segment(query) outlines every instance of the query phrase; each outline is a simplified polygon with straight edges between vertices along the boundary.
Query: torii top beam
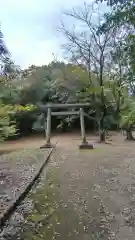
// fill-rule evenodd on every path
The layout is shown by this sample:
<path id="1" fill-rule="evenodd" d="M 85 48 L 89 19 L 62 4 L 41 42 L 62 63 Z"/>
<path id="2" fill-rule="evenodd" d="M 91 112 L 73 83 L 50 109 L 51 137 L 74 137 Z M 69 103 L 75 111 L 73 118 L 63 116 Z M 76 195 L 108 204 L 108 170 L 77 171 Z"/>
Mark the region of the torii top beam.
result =
<path id="1" fill-rule="evenodd" d="M 57 104 L 49 103 L 45 105 L 41 105 L 39 106 L 41 110 L 45 110 L 49 108 L 53 109 L 57 109 L 62 108 L 60 109 L 69 108 L 74 108 L 72 107 L 79 108 L 90 107 L 90 103 L 78 103 L 74 104 L 76 103 L 70 104 Z"/>

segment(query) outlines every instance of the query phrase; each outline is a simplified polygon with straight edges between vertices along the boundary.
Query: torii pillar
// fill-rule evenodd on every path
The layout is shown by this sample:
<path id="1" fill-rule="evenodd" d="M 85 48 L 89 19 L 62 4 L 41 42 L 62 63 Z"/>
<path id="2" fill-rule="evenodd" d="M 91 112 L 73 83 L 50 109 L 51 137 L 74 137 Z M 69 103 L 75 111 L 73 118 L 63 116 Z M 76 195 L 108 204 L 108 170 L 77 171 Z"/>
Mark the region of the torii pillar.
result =
<path id="1" fill-rule="evenodd" d="M 82 141 L 80 145 L 79 146 L 80 149 L 93 149 L 93 145 L 88 143 L 86 140 L 85 124 L 84 117 L 84 113 L 83 108 L 80 108 L 80 119 L 81 131 Z"/>

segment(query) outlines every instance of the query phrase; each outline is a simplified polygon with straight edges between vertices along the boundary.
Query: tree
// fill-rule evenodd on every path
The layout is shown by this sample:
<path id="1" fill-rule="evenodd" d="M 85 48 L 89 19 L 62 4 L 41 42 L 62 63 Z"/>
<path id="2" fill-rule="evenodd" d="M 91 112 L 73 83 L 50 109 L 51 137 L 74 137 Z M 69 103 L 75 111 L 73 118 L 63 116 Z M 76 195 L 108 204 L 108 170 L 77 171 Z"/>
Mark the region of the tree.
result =
<path id="1" fill-rule="evenodd" d="M 96 2 L 107 2 L 108 5 L 113 6 L 118 4 L 122 4 L 127 3 L 130 1 L 128 0 L 96 0 Z"/>
<path id="2" fill-rule="evenodd" d="M 65 13 L 66 17 L 69 17 L 74 19 L 77 27 L 74 27 L 73 30 L 67 28 L 63 22 L 60 29 L 68 41 L 68 42 L 65 46 L 68 51 L 70 51 L 72 61 L 80 64 L 84 65 L 87 70 L 89 79 L 89 87 L 91 92 L 90 97 L 93 104 L 97 113 L 99 121 L 100 135 L 100 142 L 105 141 L 104 121 L 107 115 L 107 109 L 104 88 L 104 81 L 106 74 L 106 70 L 107 62 L 109 58 L 110 54 L 111 40 L 115 37 L 113 28 L 108 25 L 107 31 L 104 32 L 100 30 L 104 22 L 104 18 L 102 14 L 101 14 L 99 10 L 98 5 L 92 5 L 92 6 L 85 4 L 83 8 L 77 9 L 73 9 L 71 12 Z M 91 72 L 95 73 L 97 77 L 97 87 L 96 84 L 92 82 L 91 76 Z M 100 105 L 97 106 L 97 97 L 100 98 Z M 81 26 L 76 24 L 81 22 Z M 92 92 L 92 87 L 94 91 Z M 96 14 L 96 19 L 95 17 Z"/>
<path id="3" fill-rule="evenodd" d="M 15 123 L 10 121 L 10 114 L 12 109 L 11 106 L 7 105 L 3 105 L 1 101 L 0 104 L 0 141 L 4 140 L 6 138 L 15 134 L 16 130 L 16 128 Z M 1 67 L 3 67 L 3 62 L 8 55 L 9 57 L 9 53 L 7 48 L 5 44 L 3 39 L 3 35 L 0 28 L 0 57 Z M 5 80 L 4 82 L 2 78 L 1 84 L 5 84 Z M 2 68 L 1 69 L 2 71 Z"/>
<path id="4" fill-rule="evenodd" d="M 132 131 L 134 127 L 135 123 L 135 99 L 131 97 L 127 96 L 127 98 L 125 95 L 124 103 L 121 110 L 121 116 L 120 123 L 121 127 L 125 129 L 126 130 L 127 138 L 125 139 L 130 140 L 135 140 L 132 134 Z"/>
<path id="5" fill-rule="evenodd" d="M 20 74 L 21 70 L 19 66 L 15 65 L 13 61 L 8 57 L 7 57 L 3 60 L 2 73 L 6 76 L 6 80 L 10 79 L 8 80 L 11 80 L 6 82 L 11 82 L 9 81 L 13 80 Z"/>
<path id="6" fill-rule="evenodd" d="M 101 28 L 102 33 L 103 32 L 107 32 L 108 30 L 108 23 L 111 27 L 111 28 L 115 29 L 116 35 L 116 39 L 115 44 L 112 49 L 113 49 L 111 56 L 111 57 L 113 61 L 111 61 L 111 69 L 113 69 L 113 74 L 110 75 L 113 76 L 114 79 L 117 84 L 117 90 L 116 88 L 117 96 L 115 99 L 117 102 L 117 106 L 116 110 L 117 114 L 117 118 L 118 120 L 122 119 L 130 119 L 130 117 L 133 113 L 131 110 L 131 104 L 126 108 L 129 113 L 130 114 L 122 115 L 126 113 L 120 112 L 121 105 L 121 101 L 120 101 L 122 95 L 122 90 L 123 86 L 128 88 L 128 96 L 130 99 L 130 95 L 134 96 L 135 92 L 135 60 L 134 62 L 135 56 L 135 36 L 134 32 L 135 28 L 135 20 L 134 13 L 135 1 L 133 0 L 129 1 L 125 0 L 121 1 L 108 1 L 108 5 L 109 4 L 113 5 L 112 9 L 109 13 L 105 14 L 105 19 L 106 19 Z M 120 116 L 124 116 L 121 119 Z M 129 117 L 125 118 L 125 116 Z M 129 139 L 128 136 L 127 139 Z"/>
<path id="7" fill-rule="evenodd" d="M 0 30 L 0 61 L 4 61 L 2 60 L 6 58 L 4 57 L 7 57 L 9 54 L 8 50 L 5 44 L 3 39 L 3 35 L 1 29 Z"/>

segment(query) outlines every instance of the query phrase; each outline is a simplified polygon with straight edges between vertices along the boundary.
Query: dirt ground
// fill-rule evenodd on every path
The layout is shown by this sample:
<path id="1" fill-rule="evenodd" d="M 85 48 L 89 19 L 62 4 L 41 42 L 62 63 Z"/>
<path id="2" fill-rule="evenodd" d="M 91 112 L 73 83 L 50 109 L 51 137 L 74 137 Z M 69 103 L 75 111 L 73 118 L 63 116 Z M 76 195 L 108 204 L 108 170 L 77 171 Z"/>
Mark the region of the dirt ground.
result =
<path id="1" fill-rule="evenodd" d="M 1 143 L 0 144 L 0 154 L 9 153 L 7 152 L 17 151 L 23 149 L 38 148 L 44 144 L 45 140 L 43 134 L 38 134 L 40 135 L 35 135 L 27 137 L 24 137 L 17 140 L 8 141 Z M 68 133 L 64 134 L 65 133 L 61 134 L 53 135 L 52 140 L 52 142 L 55 142 L 57 140 L 62 143 L 64 141 L 71 141 L 72 139 L 75 140 L 80 140 L 80 133 Z M 116 134 L 116 132 L 109 132 L 109 136 L 114 140 L 117 140 L 117 142 L 122 143 L 124 139 L 120 134 Z M 96 136 L 92 134 L 89 133 L 88 136 L 88 140 L 93 141 L 98 140 L 98 136 Z"/>
<path id="2" fill-rule="evenodd" d="M 23 149 L 38 148 L 42 145 L 43 145 L 45 141 L 43 135 L 38 135 L 36 136 L 24 137 L 17 140 L 6 141 L 1 143 L 0 144 L 0 154 L 8 153 L 9 152 L 18 151 Z"/>
<path id="3" fill-rule="evenodd" d="M 127 143 L 122 140 L 120 142 L 120 136 L 112 136 L 112 145 L 95 145 L 95 150 L 91 151 L 83 151 L 75 150 L 75 142 L 69 142 L 65 147 L 60 145 L 58 148 L 57 153 L 53 161 L 59 162 L 59 166 L 57 171 L 58 181 L 60 185 L 60 198 L 63 202 L 63 205 L 58 209 L 63 209 L 63 206 L 66 206 L 66 210 L 60 210 L 60 225 L 58 225 L 57 230 L 60 234 L 59 239 L 92 239 L 112 239 L 127 240 L 135 239 L 135 147 L 134 143 Z M 116 138 L 115 143 L 113 140 Z"/>
<path id="4" fill-rule="evenodd" d="M 56 150 L 46 170 L 46 177 L 42 179 L 39 185 L 26 200 L 26 204 L 32 199 L 33 202 L 31 211 L 23 216 L 23 221 L 31 227 L 31 220 L 36 215 L 34 222 L 36 222 L 36 227 L 30 229 L 30 227 L 26 228 L 20 227 L 24 230 L 20 232 L 20 238 L 16 239 L 35 240 L 45 239 L 49 240 L 56 239 L 65 240 L 69 239 L 74 240 L 105 240 L 109 239 L 124 240 L 131 240 L 135 239 L 135 142 L 125 142 L 122 136 L 114 134 L 109 141 L 110 144 L 94 144 L 94 150 L 79 150 L 78 146 L 80 142 L 79 136 L 69 134 L 65 136 L 57 137 L 58 141 Z M 45 217 L 46 213 L 46 206 L 48 206 L 55 211 L 47 222 Z M 98 137 L 89 136 L 88 139 L 95 143 Z M 49 190 L 51 189 L 51 198 L 46 189 L 47 182 Z M 23 214 L 22 208 L 20 213 Z"/>

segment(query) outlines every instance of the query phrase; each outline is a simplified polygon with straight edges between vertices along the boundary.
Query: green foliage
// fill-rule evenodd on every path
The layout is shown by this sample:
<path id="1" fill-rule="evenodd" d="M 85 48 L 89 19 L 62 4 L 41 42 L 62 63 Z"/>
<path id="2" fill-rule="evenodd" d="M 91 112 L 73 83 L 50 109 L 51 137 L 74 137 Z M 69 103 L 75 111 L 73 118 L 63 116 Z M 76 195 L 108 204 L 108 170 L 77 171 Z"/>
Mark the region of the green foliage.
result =
<path id="1" fill-rule="evenodd" d="M 118 117 L 116 113 L 118 99 L 119 93 L 121 94 L 120 105 L 123 104 L 123 96 L 126 92 L 127 95 L 127 88 L 123 86 L 118 87 L 117 75 L 115 80 L 104 76 L 104 87 L 99 86 L 99 80 L 96 74 L 91 73 L 91 85 L 89 82 L 89 75 L 88 71 L 84 66 L 71 64 L 66 64 L 58 62 L 53 62 L 47 66 L 37 67 L 36 66 L 30 70 L 30 75 L 28 74 L 25 78 L 24 83 L 21 89 L 18 82 L 16 86 L 21 91 L 18 91 L 19 95 L 18 100 L 22 104 L 31 103 L 33 107 L 37 104 L 45 104 L 48 102 L 59 103 L 82 102 L 90 102 L 90 109 L 88 110 L 88 114 L 92 114 L 94 122 L 94 118 L 98 124 L 100 117 L 98 114 L 102 108 L 102 103 L 100 97 L 101 92 L 103 87 L 104 91 L 104 95 L 106 111 L 106 117 L 104 121 L 104 127 L 108 129 L 115 127 L 118 121 Z M 26 125 L 28 129 L 39 131 L 43 131 L 45 123 L 44 115 L 39 113 L 33 108 L 30 112 L 28 111 L 22 110 L 22 106 L 20 111 L 14 115 L 17 124 L 17 128 L 24 132 L 27 129 L 23 126 Z M 78 121 L 78 127 L 79 125 L 79 118 L 71 116 L 72 117 L 62 117 L 60 116 L 52 119 L 52 126 L 54 127 L 63 128 L 72 126 L 74 122 Z M 12 92 L 15 97 L 15 85 Z"/>
<path id="2" fill-rule="evenodd" d="M 121 119 L 120 124 L 122 128 L 128 129 L 132 129 L 132 128 L 135 123 L 135 99 L 130 98 L 126 99 L 125 97 L 125 102 L 122 109 L 121 114 Z"/>
<path id="3" fill-rule="evenodd" d="M 98 1 L 103 2 L 107 2 L 107 4 L 111 6 L 119 4 L 123 4 L 127 2 L 129 2 L 129 0 L 96 0 L 96 2 L 100 2 Z"/>
<path id="4" fill-rule="evenodd" d="M 37 109 L 36 106 L 32 105 L 20 106 L 22 105 L 8 105 L 0 104 L 0 141 L 1 141 L 7 138 L 15 135 L 17 130 L 17 117 L 21 118 L 22 116 L 27 114 L 28 112 L 29 114 Z"/>
<path id="5" fill-rule="evenodd" d="M 15 135 L 16 131 L 16 125 L 14 121 L 13 120 L 12 122 L 10 117 L 13 113 L 13 109 L 12 106 L 8 105 L 6 105 L 0 104 L 0 141 L 2 141 L 10 136 L 11 136 Z"/>

